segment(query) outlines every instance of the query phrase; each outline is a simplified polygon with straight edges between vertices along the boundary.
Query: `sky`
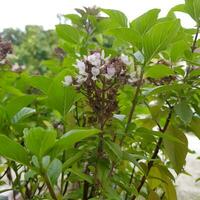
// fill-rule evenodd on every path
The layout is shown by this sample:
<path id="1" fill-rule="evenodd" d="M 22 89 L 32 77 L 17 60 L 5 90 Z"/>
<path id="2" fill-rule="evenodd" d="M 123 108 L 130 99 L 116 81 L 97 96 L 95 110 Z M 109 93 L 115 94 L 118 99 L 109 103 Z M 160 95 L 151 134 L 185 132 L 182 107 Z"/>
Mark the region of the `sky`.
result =
<path id="1" fill-rule="evenodd" d="M 56 14 L 64 14 L 75 13 L 74 8 L 80 8 L 84 6 L 96 6 L 104 8 L 108 8 L 120 10 L 125 13 L 128 17 L 130 21 L 136 17 L 142 14 L 148 10 L 154 8 L 161 8 L 161 16 L 163 16 L 167 13 L 169 9 L 175 5 L 180 4 L 184 2 L 184 0 L 0 0 L 0 7 L 1 5 L 0 14 L 0 31 L 5 28 L 11 27 L 16 28 L 24 29 L 25 25 L 31 24 L 34 25 L 42 25 L 46 29 L 53 29 L 54 27 L 59 21 Z M 193 22 L 189 17 L 184 14 L 178 13 L 178 16 L 182 18 L 183 24 L 186 27 L 190 27 L 195 24 Z"/>

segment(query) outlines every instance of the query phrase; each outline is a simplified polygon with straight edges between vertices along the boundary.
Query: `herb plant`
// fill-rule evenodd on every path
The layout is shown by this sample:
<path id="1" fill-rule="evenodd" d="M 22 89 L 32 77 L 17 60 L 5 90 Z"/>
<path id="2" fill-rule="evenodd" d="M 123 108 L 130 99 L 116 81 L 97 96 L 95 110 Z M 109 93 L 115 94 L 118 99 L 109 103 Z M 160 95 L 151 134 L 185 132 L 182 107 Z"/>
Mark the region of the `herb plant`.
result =
<path id="1" fill-rule="evenodd" d="M 200 138 L 200 65 L 199 42 L 198 37 L 200 26 L 200 0 L 185 0 L 185 4 L 176 6 L 169 11 L 166 17 L 159 18 L 160 9 L 152 9 L 130 22 L 124 14 L 117 10 L 94 8 L 75 9 L 79 14 L 68 14 L 63 16 L 66 20 L 66 24 L 60 24 L 55 27 L 58 38 L 58 47 L 55 52 L 56 57 L 42 62 L 45 69 L 42 74 L 36 75 L 26 70 L 13 70 L 6 55 L 12 52 L 11 43 L 0 40 L 0 57 L 1 61 L 0 76 L 0 126 L 1 184 L 7 184 L 13 192 L 13 200 L 19 195 L 21 199 L 81 199 L 85 200 L 90 199 L 128 200 L 143 199 L 154 200 L 158 199 L 177 200 L 176 189 L 174 183 L 176 174 L 185 173 L 184 168 L 186 156 L 189 152 L 186 133 L 190 132 Z M 187 13 L 196 22 L 196 26 L 189 29 L 182 27 L 181 22 L 175 15 L 176 11 Z"/>

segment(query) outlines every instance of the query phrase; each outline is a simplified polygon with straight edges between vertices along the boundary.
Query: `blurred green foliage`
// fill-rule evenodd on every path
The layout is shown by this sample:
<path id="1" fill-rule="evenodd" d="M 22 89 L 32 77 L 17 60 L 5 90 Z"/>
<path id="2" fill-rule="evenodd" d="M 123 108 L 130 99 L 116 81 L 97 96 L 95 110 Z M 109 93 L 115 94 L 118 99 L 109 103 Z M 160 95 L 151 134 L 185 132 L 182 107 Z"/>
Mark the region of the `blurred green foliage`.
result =
<path id="1" fill-rule="evenodd" d="M 11 62 L 14 63 L 18 63 L 19 65 L 23 65 L 31 67 L 35 69 L 38 69 L 40 65 L 40 61 L 48 59 L 53 56 L 55 46 L 56 44 L 56 35 L 54 30 L 45 30 L 40 26 L 35 26 L 29 25 L 27 26 L 26 26 L 24 31 L 19 29 L 8 28 L 3 30 L 0 34 L 0 35 L 4 40 L 11 41 L 13 45 L 14 53 L 15 57 L 12 57 Z"/>

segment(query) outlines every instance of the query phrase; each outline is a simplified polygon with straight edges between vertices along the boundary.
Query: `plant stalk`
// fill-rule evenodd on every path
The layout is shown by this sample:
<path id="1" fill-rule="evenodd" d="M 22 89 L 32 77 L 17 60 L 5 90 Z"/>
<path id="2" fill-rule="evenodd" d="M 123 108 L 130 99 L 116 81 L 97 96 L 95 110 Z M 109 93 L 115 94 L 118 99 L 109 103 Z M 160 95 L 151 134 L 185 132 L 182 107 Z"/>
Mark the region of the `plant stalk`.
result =
<path id="1" fill-rule="evenodd" d="M 162 144 L 163 138 L 159 138 L 159 139 L 155 148 L 152 156 L 150 161 L 149 161 L 147 165 L 148 167 L 147 166 L 147 171 L 145 175 L 142 178 L 139 185 L 138 185 L 137 189 L 138 193 L 140 192 L 146 180 L 151 169 L 158 154 Z M 160 131 L 161 132 L 164 134 L 168 127 L 172 116 L 172 108 L 170 105 L 170 111 L 167 118 L 164 126 Z M 135 200 L 136 197 L 135 194 L 134 194 L 131 199 L 131 200 Z"/>

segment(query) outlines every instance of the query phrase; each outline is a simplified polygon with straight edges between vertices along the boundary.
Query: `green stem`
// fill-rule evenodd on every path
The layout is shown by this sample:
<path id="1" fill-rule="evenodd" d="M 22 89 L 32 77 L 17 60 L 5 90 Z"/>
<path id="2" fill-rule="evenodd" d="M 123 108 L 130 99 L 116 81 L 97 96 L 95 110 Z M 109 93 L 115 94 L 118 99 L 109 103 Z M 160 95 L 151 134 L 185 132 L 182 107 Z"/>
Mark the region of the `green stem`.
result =
<path id="1" fill-rule="evenodd" d="M 132 104 L 129 114 L 127 124 L 125 129 L 125 133 L 120 142 L 120 146 L 122 146 L 125 138 L 128 132 L 129 127 L 131 123 L 134 112 L 138 101 L 138 96 L 139 96 L 142 84 L 144 72 L 143 68 L 142 67 L 142 72 L 141 70 L 139 81 L 136 89 L 135 94 L 132 100 Z"/>
<path id="2" fill-rule="evenodd" d="M 66 112 L 66 88 L 64 88 L 64 101 L 63 116 L 63 134 L 65 133 L 66 129 L 66 122 L 65 118 Z M 60 193 L 63 194 L 64 184 L 64 171 L 62 171 L 61 176 L 60 189 Z M 64 151 L 62 157 L 62 161 L 64 164 L 66 153 L 66 151 Z"/>
<path id="3" fill-rule="evenodd" d="M 48 177 L 46 173 L 43 173 L 42 176 L 46 184 L 48 189 L 51 196 L 54 200 L 58 200 L 53 188 Z"/>
<path id="4" fill-rule="evenodd" d="M 24 199 L 25 200 L 25 198 L 26 200 L 25 195 L 23 191 L 23 188 L 20 182 L 20 176 L 19 176 L 17 167 L 16 163 L 13 163 L 13 169 L 15 173 L 16 177 L 16 181 L 18 185 L 20 194 L 21 194 L 22 199 Z"/>
<path id="5" fill-rule="evenodd" d="M 57 200 L 58 200 L 55 192 L 53 186 L 52 186 L 50 181 L 46 172 L 43 168 L 42 165 L 41 160 L 39 160 L 40 172 L 40 174 L 44 180 L 45 183 L 47 187 L 52 198 L 52 199 Z"/>

